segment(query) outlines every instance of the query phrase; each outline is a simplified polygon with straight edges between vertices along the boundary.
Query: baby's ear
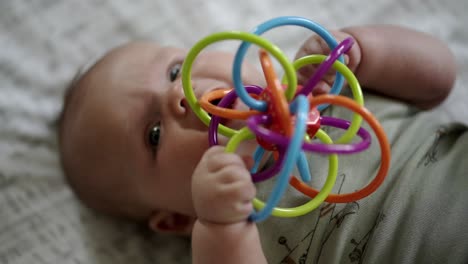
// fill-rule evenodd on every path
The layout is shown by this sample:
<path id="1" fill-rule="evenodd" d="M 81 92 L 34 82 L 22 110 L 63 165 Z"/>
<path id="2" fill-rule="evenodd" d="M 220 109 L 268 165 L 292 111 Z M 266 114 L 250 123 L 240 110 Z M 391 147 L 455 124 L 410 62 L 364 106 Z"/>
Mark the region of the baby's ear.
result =
<path id="1" fill-rule="evenodd" d="M 148 224 L 151 230 L 155 232 L 170 234 L 181 235 L 190 235 L 196 218 L 189 216 L 173 212 L 163 211 L 156 211 L 151 214 L 149 221 L 148 219 Z"/>

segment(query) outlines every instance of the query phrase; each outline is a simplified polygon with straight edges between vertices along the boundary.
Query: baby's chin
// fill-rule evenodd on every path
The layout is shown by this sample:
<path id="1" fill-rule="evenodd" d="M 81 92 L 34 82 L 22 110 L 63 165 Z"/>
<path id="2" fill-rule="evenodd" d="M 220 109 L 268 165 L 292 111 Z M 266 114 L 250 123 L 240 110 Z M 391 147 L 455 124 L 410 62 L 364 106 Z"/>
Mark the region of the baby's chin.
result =
<path id="1" fill-rule="evenodd" d="M 221 122 L 221 124 L 222 124 L 229 128 L 237 131 L 245 127 L 246 125 L 246 124 L 245 120 L 226 120 L 226 119 Z M 218 141 L 220 145 L 222 145 L 226 146 L 230 138 L 221 134 L 222 133 L 218 133 Z"/>
<path id="2" fill-rule="evenodd" d="M 235 130 L 239 130 L 244 127 L 246 126 L 246 120 L 234 119 L 224 119 L 220 122 L 224 125 L 230 128 Z M 249 107 L 245 104 L 244 105 L 243 101 L 238 98 L 237 98 L 232 106 L 232 109 L 239 111 L 246 112 L 244 111 L 249 111 Z"/>
<path id="3" fill-rule="evenodd" d="M 236 151 L 238 154 L 251 156 L 255 149 L 256 145 L 255 140 L 245 140 L 247 141 L 242 141 Z M 230 128 L 235 130 L 239 130 L 246 127 L 246 120 L 234 119 L 224 119 L 220 123 Z M 233 106 L 234 110 L 244 111 L 248 111 L 249 107 L 243 103 L 240 99 L 237 99 Z M 222 135 L 218 132 L 218 141 L 220 145 L 226 146 L 230 139 L 230 138 Z"/>
<path id="4" fill-rule="evenodd" d="M 242 156 L 248 156 L 253 157 L 253 154 L 255 150 L 258 145 L 254 139 L 250 140 L 247 140 L 241 141 L 239 145 L 236 147 L 235 152 L 236 153 Z M 226 146 L 231 138 L 229 138 L 225 136 L 219 134 L 218 139 L 218 141 L 219 145 Z"/>

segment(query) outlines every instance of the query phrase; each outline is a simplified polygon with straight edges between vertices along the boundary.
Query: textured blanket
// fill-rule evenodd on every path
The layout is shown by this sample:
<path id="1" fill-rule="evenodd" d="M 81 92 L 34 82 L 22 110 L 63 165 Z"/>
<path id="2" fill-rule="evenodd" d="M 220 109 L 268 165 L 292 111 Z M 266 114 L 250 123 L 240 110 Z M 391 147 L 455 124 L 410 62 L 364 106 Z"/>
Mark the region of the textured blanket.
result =
<path id="1" fill-rule="evenodd" d="M 436 110 L 447 112 L 447 117 L 468 123 L 468 74 L 468 15 L 468 2 L 464 0 L 369 0 L 365 1 L 343 0 L 290 1 L 280 0 L 194 1 L 188 0 L 168 1 L 156 0 L 122 1 L 83 0 L 59 1 L 42 0 L 36 1 L 17 0 L 0 2 L 0 264 L 49 263 L 97 263 L 101 264 L 134 263 L 190 263 L 190 245 L 188 239 L 150 234 L 132 224 L 115 220 L 90 211 L 79 204 L 63 179 L 58 160 L 54 122 L 61 108 L 64 89 L 79 68 L 94 60 L 108 49 L 128 41 L 138 39 L 152 39 L 163 44 L 190 47 L 199 39 L 211 33 L 223 30 L 249 30 L 269 18 L 285 15 L 305 16 L 331 29 L 365 23 L 385 23 L 405 25 L 434 35 L 446 41 L 456 55 L 459 66 L 458 79 L 454 91 L 445 103 Z M 309 34 L 306 30 L 287 29 L 266 34 L 291 57 Z"/>

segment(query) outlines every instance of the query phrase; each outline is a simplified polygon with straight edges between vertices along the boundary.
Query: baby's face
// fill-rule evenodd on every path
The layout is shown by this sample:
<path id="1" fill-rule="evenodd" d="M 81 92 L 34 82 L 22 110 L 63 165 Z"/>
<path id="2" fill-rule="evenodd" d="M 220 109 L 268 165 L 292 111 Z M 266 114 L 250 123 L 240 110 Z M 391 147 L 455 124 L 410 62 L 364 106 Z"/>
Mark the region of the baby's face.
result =
<path id="1" fill-rule="evenodd" d="M 153 43 L 134 43 L 113 50 L 97 63 L 78 83 L 76 100 L 71 103 L 70 110 L 63 127 L 62 148 L 64 167 L 75 186 L 87 202 L 100 209 L 107 210 L 115 202 L 130 214 L 139 215 L 149 214 L 153 210 L 164 210 L 195 216 L 191 196 L 191 175 L 204 152 L 208 147 L 207 128 L 197 117 L 190 108 L 184 96 L 180 75 L 181 66 L 187 51 L 176 48 L 159 46 Z M 232 54 L 218 52 L 204 52 L 195 61 L 191 76 L 195 94 L 199 98 L 209 90 L 222 87 L 232 87 L 231 76 Z M 253 67 L 245 64 L 243 78 L 245 83 L 262 85 L 263 79 Z"/>

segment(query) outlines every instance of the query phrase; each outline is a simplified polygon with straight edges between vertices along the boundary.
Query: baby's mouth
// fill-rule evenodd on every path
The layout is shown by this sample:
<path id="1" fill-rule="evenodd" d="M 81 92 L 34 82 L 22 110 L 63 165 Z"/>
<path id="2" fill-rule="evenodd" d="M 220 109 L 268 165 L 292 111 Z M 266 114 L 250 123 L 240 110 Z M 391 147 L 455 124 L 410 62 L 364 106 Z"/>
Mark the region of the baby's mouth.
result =
<path id="1" fill-rule="evenodd" d="M 213 105 L 218 106 L 222 99 L 223 98 L 218 98 L 220 99 L 215 99 L 209 102 Z M 229 119 L 223 118 L 222 117 L 219 119 L 219 123 L 223 125 L 226 125 L 228 120 Z M 211 117 L 209 118 L 213 118 L 213 114 L 209 112 L 208 111 L 208 115 Z M 229 108 L 231 108 L 230 106 Z"/>
<path id="2" fill-rule="evenodd" d="M 239 129 L 246 125 L 245 124 L 243 120 L 224 118 L 221 117 L 219 123 L 222 125 L 229 127 L 233 129 Z M 226 107 L 224 108 L 232 109 L 241 110 L 239 99 L 238 97 L 231 106 Z M 218 98 L 220 99 L 213 99 L 213 100 L 209 102 L 214 105 L 218 106 L 222 99 L 223 98 Z M 208 112 L 208 115 L 212 118 L 213 116 L 214 115 Z"/>
<path id="3" fill-rule="evenodd" d="M 212 104 L 218 106 L 218 105 L 221 101 L 221 97 L 220 99 L 215 99 L 211 101 Z"/>

